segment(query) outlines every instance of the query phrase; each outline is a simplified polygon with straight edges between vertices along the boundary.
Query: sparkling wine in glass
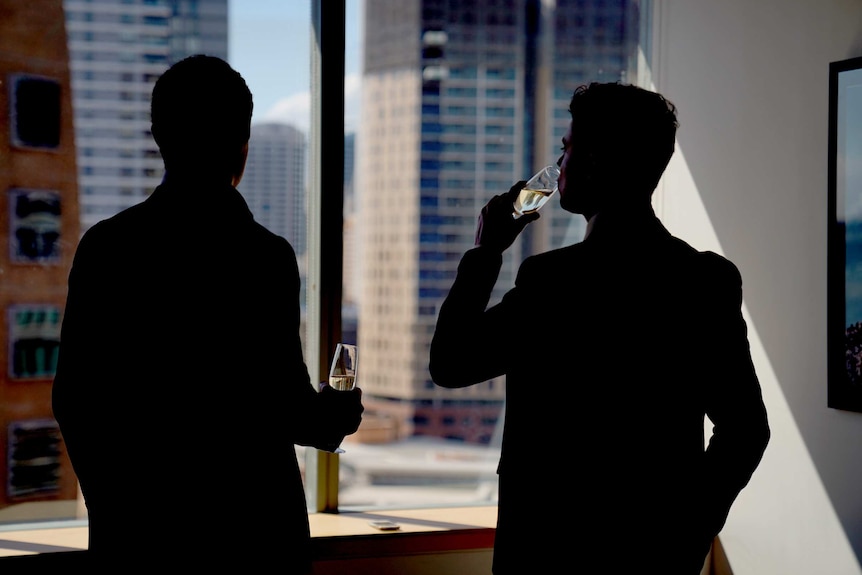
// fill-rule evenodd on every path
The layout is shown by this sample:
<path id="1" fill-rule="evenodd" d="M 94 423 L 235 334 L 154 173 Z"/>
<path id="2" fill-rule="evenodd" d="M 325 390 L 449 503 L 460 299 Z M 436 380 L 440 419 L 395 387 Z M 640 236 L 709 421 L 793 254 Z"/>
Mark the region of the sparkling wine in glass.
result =
<path id="1" fill-rule="evenodd" d="M 357 371 L 357 362 L 358 358 L 356 345 L 342 343 L 338 343 L 336 349 L 331 365 L 328 382 L 330 387 L 339 391 L 349 391 L 354 389 Z"/>
<path id="2" fill-rule="evenodd" d="M 529 179 L 518 195 L 513 204 L 513 217 L 517 218 L 523 215 L 537 211 L 544 205 L 557 189 L 557 183 L 560 173 L 559 168 L 555 165 L 548 165 L 542 169 Z"/>
<path id="3" fill-rule="evenodd" d="M 356 380 L 358 356 L 356 345 L 342 343 L 338 343 L 331 364 L 328 381 L 328 386 L 338 391 L 349 391 L 354 389 Z M 338 454 L 345 453 L 345 450 L 336 445 L 325 450 Z"/>

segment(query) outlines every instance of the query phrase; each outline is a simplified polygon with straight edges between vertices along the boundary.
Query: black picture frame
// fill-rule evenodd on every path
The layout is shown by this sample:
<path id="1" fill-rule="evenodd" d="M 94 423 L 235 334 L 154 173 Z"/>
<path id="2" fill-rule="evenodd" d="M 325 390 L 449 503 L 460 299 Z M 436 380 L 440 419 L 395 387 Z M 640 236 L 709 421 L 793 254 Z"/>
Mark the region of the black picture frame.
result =
<path id="1" fill-rule="evenodd" d="M 862 56 L 829 63 L 828 160 L 827 313 L 828 392 L 827 407 L 862 413 Z"/>

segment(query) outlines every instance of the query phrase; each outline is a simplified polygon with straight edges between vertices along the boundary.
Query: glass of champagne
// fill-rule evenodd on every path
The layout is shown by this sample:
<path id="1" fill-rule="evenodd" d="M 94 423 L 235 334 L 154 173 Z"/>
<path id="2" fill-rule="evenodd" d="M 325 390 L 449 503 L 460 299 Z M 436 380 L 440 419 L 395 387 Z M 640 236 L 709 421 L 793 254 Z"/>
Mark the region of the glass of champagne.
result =
<path id="1" fill-rule="evenodd" d="M 332 360 L 328 380 L 328 386 L 338 391 L 349 391 L 355 389 L 355 384 L 357 372 L 357 364 L 358 358 L 356 345 L 342 343 L 338 343 L 336 347 L 335 354 Z M 331 449 L 326 450 L 338 454 L 345 453 L 345 450 L 338 446 L 335 446 Z"/>
<path id="2" fill-rule="evenodd" d="M 525 214 L 537 211 L 544 205 L 557 189 L 557 183 L 560 173 L 559 168 L 555 165 L 548 165 L 542 169 L 529 179 L 518 195 L 513 204 L 513 218 L 518 218 Z"/>
<path id="3" fill-rule="evenodd" d="M 342 343 L 338 343 L 331 364 L 328 382 L 329 386 L 338 391 L 349 391 L 354 389 L 357 370 L 357 362 L 358 358 L 356 345 Z"/>

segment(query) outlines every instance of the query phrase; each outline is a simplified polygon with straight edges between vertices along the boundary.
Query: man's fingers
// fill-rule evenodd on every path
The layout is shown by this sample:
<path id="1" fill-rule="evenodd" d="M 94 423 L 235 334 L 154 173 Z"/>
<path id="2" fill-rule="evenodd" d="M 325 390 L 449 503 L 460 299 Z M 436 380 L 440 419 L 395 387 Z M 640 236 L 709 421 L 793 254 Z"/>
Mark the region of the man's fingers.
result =
<path id="1" fill-rule="evenodd" d="M 521 231 L 525 227 L 530 223 L 540 218 L 540 214 L 537 212 L 533 212 L 528 214 L 525 214 L 515 220 L 519 226 Z"/>
<path id="2" fill-rule="evenodd" d="M 506 195 L 511 201 L 514 201 L 518 194 L 523 188 L 527 182 L 527 180 L 522 180 L 515 183 L 509 190 Z"/>

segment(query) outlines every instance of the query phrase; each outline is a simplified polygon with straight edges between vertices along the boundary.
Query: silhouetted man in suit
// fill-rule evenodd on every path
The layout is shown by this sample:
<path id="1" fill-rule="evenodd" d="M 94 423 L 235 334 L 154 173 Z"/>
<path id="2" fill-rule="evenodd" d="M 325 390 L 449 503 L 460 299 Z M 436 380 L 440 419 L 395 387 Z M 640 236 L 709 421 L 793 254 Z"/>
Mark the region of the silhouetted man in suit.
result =
<path id="1" fill-rule="evenodd" d="M 519 182 L 506 194 L 496 196 L 481 210 L 475 247 L 463 255 L 454 284 L 441 309 L 431 348 L 430 371 L 436 384 L 455 389 L 506 375 L 506 406 L 499 475 L 499 506 L 494 558 L 494 575 L 514 573 L 649 573 L 697 575 L 731 505 L 759 463 L 770 434 L 741 311 L 741 277 L 735 265 L 717 254 L 697 251 L 668 232 L 654 214 L 650 198 L 674 150 L 677 121 L 674 106 L 658 94 L 625 84 L 593 84 L 577 89 L 570 103 L 571 122 L 560 159 L 559 202 L 564 209 L 588 219 L 584 241 L 524 259 L 514 286 L 497 305 L 487 307 L 507 247 L 538 214 L 512 219 L 512 201 L 524 182 Z M 714 424 L 708 448 L 704 449 L 704 415 Z"/>
<path id="2" fill-rule="evenodd" d="M 246 162 L 253 99 L 244 79 L 225 62 L 215 57 L 194 56 L 175 64 L 157 80 L 152 96 L 152 132 L 165 162 L 165 179 L 145 201 L 91 227 L 80 241 L 71 272 L 52 403 L 89 511 L 89 555 L 107 571 L 119 573 L 142 567 L 184 567 L 198 573 L 241 567 L 241 572 L 306 573 L 310 566 L 307 509 L 294 444 L 324 447 L 357 430 L 362 415 L 361 392 L 315 391 L 310 382 L 300 342 L 300 276 L 292 245 L 257 224 L 237 189 Z"/>

